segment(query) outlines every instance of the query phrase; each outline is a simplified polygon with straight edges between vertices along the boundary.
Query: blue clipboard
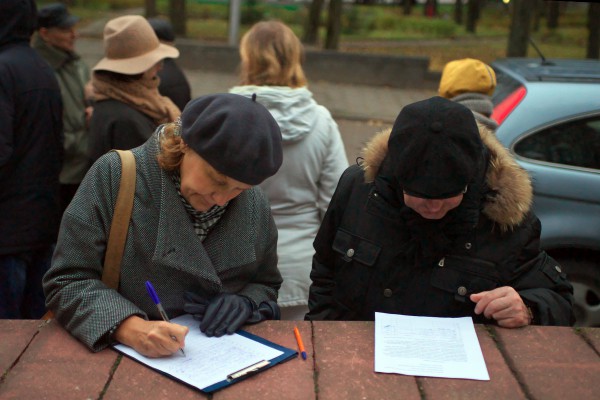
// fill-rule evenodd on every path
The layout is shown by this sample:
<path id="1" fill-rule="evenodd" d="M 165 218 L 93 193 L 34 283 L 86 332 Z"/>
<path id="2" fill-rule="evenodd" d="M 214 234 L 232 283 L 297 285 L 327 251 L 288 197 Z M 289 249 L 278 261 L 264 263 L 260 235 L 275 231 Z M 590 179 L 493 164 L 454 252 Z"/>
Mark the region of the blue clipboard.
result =
<path id="1" fill-rule="evenodd" d="M 221 371 L 224 375 L 227 374 L 225 379 L 212 383 L 205 387 L 197 381 L 190 378 L 189 374 L 185 377 L 179 369 L 174 369 L 164 368 L 163 362 L 172 362 L 167 359 L 150 359 L 141 355 L 131 348 L 121 344 L 114 345 L 113 348 L 136 361 L 141 363 L 162 374 L 205 393 L 211 393 L 234 384 L 249 377 L 259 373 L 276 365 L 289 360 L 298 355 L 297 351 L 277 344 L 258 336 L 243 330 L 237 330 L 236 334 L 247 340 L 255 341 L 262 345 L 277 351 L 278 355 L 273 358 L 259 361 L 247 366 L 242 365 L 238 365 L 241 369 L 233 371 Z M 185 325 L 193 329 L 197 329 L 197 321 L 193 320 L 192 316 L 188 314 L 171 320 L 171 321 Z"/>
<path id="2" fill-rule="evenodd" d="M 236 333 L 249 339 L 254 340 L 262 344 L 283 352 L 281 355 L 270 360 L 265 360 L 268 364 L 257 363 L 257 365 L 251 365 L 241 370 L 232 372 L 227 379 L 202 389 L 200 391 L 207 393 L 211 393 L 236 383 L 249 377 L 259 373 L 278 364 L 289 360 L 297 356 L 298 352 L 294 350 L 277 344 L 243 330 L 236 331 Z"/>

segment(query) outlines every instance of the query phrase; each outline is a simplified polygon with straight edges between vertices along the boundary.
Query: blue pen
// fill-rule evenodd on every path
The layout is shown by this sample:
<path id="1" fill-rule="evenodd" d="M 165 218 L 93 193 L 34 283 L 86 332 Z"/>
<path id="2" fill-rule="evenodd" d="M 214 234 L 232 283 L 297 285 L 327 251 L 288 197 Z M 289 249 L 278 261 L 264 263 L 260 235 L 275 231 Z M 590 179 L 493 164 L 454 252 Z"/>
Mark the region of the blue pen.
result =
<path id="1" fill-rule="evenodd" d="M 167 315 L 161 303 L 155 290 L 152 285 L 149 281 L 146 281 L 145 285 L 148 292 L 153 301 L 156 305 L 159 312 L 159 313 L 164 321 L 169 322 L 170 322 L 170 320 Z M 170 337 L 174 340 L 177 341 L 177 339 L 174 335 Z M 185 356 L 185 354 L 182 348 L 180 348 L 181 353 Z"/>

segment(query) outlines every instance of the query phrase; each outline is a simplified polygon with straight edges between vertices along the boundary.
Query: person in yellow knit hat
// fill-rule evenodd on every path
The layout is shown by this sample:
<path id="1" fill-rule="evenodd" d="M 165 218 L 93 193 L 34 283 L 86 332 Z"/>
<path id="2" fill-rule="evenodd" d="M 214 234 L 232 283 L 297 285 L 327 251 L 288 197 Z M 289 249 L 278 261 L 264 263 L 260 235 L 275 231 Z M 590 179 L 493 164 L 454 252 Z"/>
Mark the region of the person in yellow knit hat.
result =
<path id="1" fill-rule="evenodd" d="M 494 131 L 497 127 L 497 123 L 490 117 L 493 110 L 493 106 L 491 97 L 496 87 L 496 76 L 494 71 L 488 64 L 476 59 L 466 58 L 452 61 L 446 64 L 443 70 L 438 91 L 440 96 L 462 104 L 471 110 L 475 117 L 476 121 Z"/>

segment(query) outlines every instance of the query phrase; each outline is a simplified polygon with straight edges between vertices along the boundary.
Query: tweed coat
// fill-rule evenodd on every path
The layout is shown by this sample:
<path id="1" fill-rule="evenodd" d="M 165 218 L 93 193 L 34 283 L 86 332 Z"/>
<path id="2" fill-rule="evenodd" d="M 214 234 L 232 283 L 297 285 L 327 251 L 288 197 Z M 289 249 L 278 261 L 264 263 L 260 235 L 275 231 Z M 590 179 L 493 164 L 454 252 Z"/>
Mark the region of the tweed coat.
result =
<path id="1" fill-rule="evenodd" d="M 132 215 L 122 262 L 119 292 L 108 288 L 101 282 L 102 266 L 120 178 L 120 159 L 116 153 L 110 152 L 100 158 L 90 169 L 64 216 L 52 264 L 43 281 L 48 307 L 53 310 L 59 322 L 76 337 L 94 351 L 99 351 L 110 344 L 109 331 L 131 315 L 152 319 L 161 319 L 145 288 L 145 281 L 152 282 L 168 315 L 174 317 L 183 314 L 184 291 L 192 291 L 208 299 L 222 292 L 234 293 L 246 296 L 257 306 L 264 301 L 277 299 L 277 293 L 282 281 L 277 265 L 276 247 L 277 231 L 265 196 L 259 188 L 252 188 L 230 201 L 226 211 L 202 243 L 197 236 L 170 177 L 159 167 L 156 157 L 158 150 L 158 133 L 154 133 L 145 144 L 133 150 L 136 161 L 136 188 Z"/>
<path id="2" fill-rule="evenodd" d="M 314 243 L 316 252 L 311 273 L 308 320 L 373 320 L 375 312 L 444 317 L 470 316 L 478 323 L 493 323 L 483 316 L 474 314 L 475 304 L 468 299 L 470 294 L 505 286 L 512 286 L 534 313 L 534 323 L 546 325 L 571 325 L 574 321 L 572 306 L 572 287 L 557 262 L 540 249 L 541 222 L 530 212 L 532 190 L 529 178 L 490 131 L 480 125 L 480 133 L 489 156 L 487 171 L 479 171 L 487 191 L 473 190 L 474 196 L 487 193 L 475 209 L 479 214 L 477 220 L 453 236 L 440 256 L 418 258 L 418 252 L 410 252 L 414 233 L 407 226 L 406 207 L 398 197 L 385 192 L 385 185 L 378 186 L 382 164 L 386 161 L 389 130 L 378 135 L 366 147 L 363 165 L 350 167 L 342 176 Z M 419 243 L 424 247 L 438 235 L 435 226 Z M 392 188 L 396 181 L 389 179 Z M 395 189 L 392 193 L 402 193 Z"/>

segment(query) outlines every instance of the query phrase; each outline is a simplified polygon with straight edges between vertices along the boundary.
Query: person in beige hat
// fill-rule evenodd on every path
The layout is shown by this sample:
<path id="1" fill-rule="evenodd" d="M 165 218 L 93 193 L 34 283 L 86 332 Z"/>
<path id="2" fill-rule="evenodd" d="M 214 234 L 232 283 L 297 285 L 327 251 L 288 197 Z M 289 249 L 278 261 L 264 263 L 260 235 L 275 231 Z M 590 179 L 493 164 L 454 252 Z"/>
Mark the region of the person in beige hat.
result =
<path id="1" fill-rule="evenodd" d="M 131 15 L 116 18 L 108 21 L 104 29 L 104 56 L 93 69 L 92 82 L 95 94 L 94 112 L 90 124 L 90 135 L 89 154 L 92 162 L 111 149 L 130 149 L 143 144 L 160 124 L 174 121 L 181 113 L 178 107 L 168 98 L 160 95 L 158 88 L 160 81 L 157 75 L 165 58 L 177 58 L 180 52 L 174 47 L 161 43 L 147 20 L 143 16 Z"/>
<path id="2" fill-rule="evenodd" d="M 446 64 L 443 70 L 438 91 L 440 96 L 462 104 L 472 111 L 477 121 L 493 131 L 497 128 L 497 123 L 490 117 L 493 111 L 493 105 L 491 99 L 497 84 L 494 70 L 489 65 L 479 60 L 470 58 L 466 58 L 452 61 Z"/>

